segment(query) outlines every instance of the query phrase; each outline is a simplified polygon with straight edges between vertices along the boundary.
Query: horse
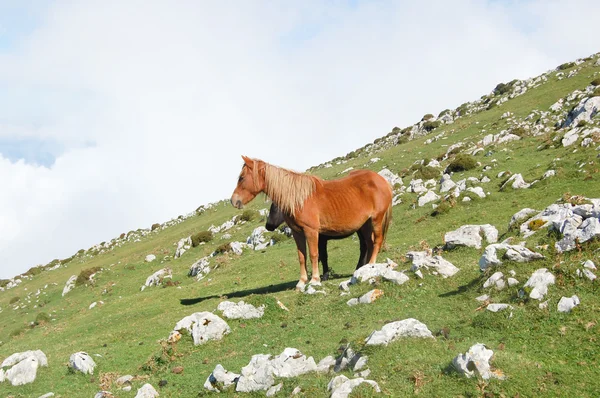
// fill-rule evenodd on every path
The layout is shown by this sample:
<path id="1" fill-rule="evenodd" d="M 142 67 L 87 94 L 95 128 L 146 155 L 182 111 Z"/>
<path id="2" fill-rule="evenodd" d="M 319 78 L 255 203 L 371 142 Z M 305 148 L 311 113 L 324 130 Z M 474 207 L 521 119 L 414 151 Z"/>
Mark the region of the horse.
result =
<path id="1" fill-rule="evenodd" d="M 242 156 L 244 163 L 235 188 L 230 200 L 234 207 L 241 209 L 260 193 L 265 193 L 283 212 L 285 221 L 291 229 L 297 248 L 300 267 L 300 279 L 296 286 L 296 290 L 303 291 L 308 280 L 306 265 L 307 243 L 312 267 L 311 284 L 320 284 L 318 264 L 318 238 L 320 233 L 329 236 L 346 236 L 358 231 L 364 236 L 373 238 L 366 239 L 368 263 L 374 263 L 385 238 L 392 216 L 392 190 L 390 184 L 381 175 L 369 170 L 358 170 L 343 178 L 332 180 L 324 180 L 316 176 L 296 172 L 275 166 L 263 161 Z"/>
<path id="2" fill-rule="evenodd" d="M 351 235 L 341 236 L 330 236 L 319 234 L 318 241 L 318 257 L 323 266 L 323 275 L 321 276 L 321 280 L 329 280 L 329 273 L 327 246 L 327 242 L 332 239 L 334 240 L 346 238 Z M 274 203 L 272 203 L 268 215 L 265 227 L 269 231 L 273 231 L 283 223 L 285 222 L 283 213 L 279 207 Z M 356 269 L 358 269 L 366 263 L 367 259 L 367 247 L 365 239 L 359 231 L 356 232 L 359 238 L 360 244 L 360 253 Z"/>

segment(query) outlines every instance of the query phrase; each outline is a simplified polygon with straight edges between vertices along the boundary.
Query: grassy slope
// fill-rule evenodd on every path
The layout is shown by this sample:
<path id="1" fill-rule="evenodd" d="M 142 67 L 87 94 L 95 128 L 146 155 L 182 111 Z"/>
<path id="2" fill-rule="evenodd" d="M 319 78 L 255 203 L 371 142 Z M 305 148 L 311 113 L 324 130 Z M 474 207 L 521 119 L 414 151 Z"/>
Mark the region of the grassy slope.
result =
<path id="1" fill-rule="evenodd" d="M 195 396 L 203 391 L 203 383 L 217 363 L 237 373 L 257 353 L 279 354 L 285 347 L 295 347 L 318 360 L 327 355 L 336 355 L 340 342 L 349 341 L 359 349 L 366 336 L 389 321 L 414 317 L 425 323 L 434 333 L 445 327 L 450 331 L 448 338 L 440 337 L 432 341 L 401 340 L 388 346 L 364 349 L 370 358 L 371 379 L 378 381 L 386 395 L 401 396 L 418 392 L 424 396 L 478 396 L 486 392 L 501 396 L 594 396 L 600 389 L 598 365 L 598 326 L 594 326 L 600 305 L 597 284 L 573 276 L 581 260 L 592 259 L 598 264 L 597 242 L 587 246 L 585 250 L 558 256 L 549 252 L 546 260 L 528 264 L 505 263 L 503 270 L 515 269 L 521 285 L 537 267 L 553 268 L 559 282 L 549 290 L 550 310 L 538 310 L 537 303 L 518 300 L 515 287 L 492 295 L 495 302 L 510 302 L 514 307 L 512 320 L 506 314 L 475 311 L 480 304 L 474 300 L 487 276 L 479 272 L 477 262 L 483 250 L 459 249 L 442 255 L 462 270 L 449 280 L 427 275 L 423 281 L 413 278 L 403 286 L 380 284 L 386 295 L 374 304 L 350 308 L 345 303 L 349 297 L 337 295 L 338 279 L 325 283 L 328 295 L 305 296 L 292 291 L 299 273 L 293 240 L 289 240 L 261 252 L 246 252 L 240 257 L 220 257 L 220 267 L 199 283 L 185 276 L 190 265 L 222 243 L 219 239 L 186 252 L 181 259 L 144 264 L 146 254 L 172 255 L 178 239 L 228 220 L 239 212 L 224 203 L 216 209 L 92 259 L 71 261 L 67 267 L 42 274 L 16 288 L 0 293 L 0 358 L 29 349 L 43 349 L 51 366 L 39 370 L 35 383 L 19 387 L 1 384 L 2 393 L 18 397 L 34 397 L 50 391 L 64 397 L 91 396 L 100 390 L 100 382 L 111 377 L 108 373 L 140 375 L 156 387 L 161 379 L 169 382 L 160 391 L 162 396 Z M 559 148 L 540 151 L 534 149 L 548 137 L 540 136 L 496 147 L 492 157 L 476 156 L 486 166 L 496 159 L 496 166 L 487 174 L 493 181 L 481 186 L 492 194 L 486 199 L 459 204 L 447 214 L 431 218 L 431 207 L 412 209 L 413 194 L 404 194 L 403 203 L 394 207 L 394 219 L 387 241 L 387 250 L 381 255 L 401 263 L 406 250 L 441 244 L 444 233 L 466 223 L 492 223 L 502 234 L 515 235 L 506 229 L 511 216 L 525 206 L 540 209 L 554 202 L 566 192 L 599 197 L 597 168 L 589 167 L 587 174 L 577 173 L 577 162 L 595 160 L 597 152 L 592 148 Z M 559 98 L 586 86 L 597 69 L 587 63 L 575 78 L 553 80 L 499 107 L 460 119 L 433 132 L 456 130 L 446 138 L 423 146 L 426 137 L 368 156 L 314 172 L 329 179 L 348 167 L 370 167 L 377 171 L 386 166 L 396 172 L 409 167 L 415 160 L 435 158 L 455 141 L 474 141 L 506 127 L 499 115 L 509 110 L 522 119 L 534 109 L 545 110 Z M 178 319 L 197 311 L 214 311 L 222 295 L 267 307 L 263 319 L 243 321 L 229 320 L 233 332 L 222 341 L 194 347 L 188 339 L 181 340 L 165 361 L 155 359 L 162 351 L 157 340 L 166 338 Z M 446 369 L 454 356 L 480 341 L 495 351 L 494 365 L 503 370 L 509 379 L 487 383 L 459 377 Z M 351 275 L 359 249 L 356 238 L 329 243 L 330 262 L 338 275 Z M 527 182 L 539 177 L 549 168 L 557 169 L 558 175 L 527 190 L 499 192 L 497 172 L 507 170 L 522 174 Z M 284 380 L 284 391 L 289 394 L 296 385 L 302 386 L 304 396 L 326 396 L 326 386 L 331 376 L 309 374 L 295 380 Z M 99 367 L 93 377 L 69 373 L 65 365 L 71 353 L 82 350 L 94 355 Z M 79 286 L 62 299 L 62 288 L 69 277 L 88 267 L 104 267 L 93 286 Z M 151 288 L 139 292 L 146 277 L 168 264 L 181 287 Z M 17 295 L 22 298 L 46 285 L 43 308 L 12 309 L 8 302 Z M 578 294 L 583 304 L 571 315 L 558 314 L 555 309 L 559 297 Z M 244 240 L 261 220 L 233 228 L 232 240 Z M 31 329 L 26 326 L 41 311 L 51 314 L 55 321 Z M 543 230 L 527 240 L 530 247 L 549 240 Z M 144 381 L 138 380 L 129 394 L 110 388 L 117 397 L 132 397 Z M 352 288 L 352 298 L 372 289 L 369 285 Z M 280 311 L 275 299 L 285 302 L 291 312 Z M 179 376 L 169 371 L 180 364 L 186 370 Z M 198 299 L 188 307 L 179 303 L 182 298 Z M 255 209 L 267 207 L 259 198 L 250 206 Z M 88 310 L 89 303 L 102 300 L 104 305 Z M 463 177 L 482 175 L 480 166 Z M 368 164 L 369 157 L 383 158 L 377 164 Z M 371 396 L 368 389 L 360 389 L 359 396 Z M 17 336 L 10 336 L 15 329 L 25 330 Z M 150 372 L 143 364 L 152 364 Z"/>

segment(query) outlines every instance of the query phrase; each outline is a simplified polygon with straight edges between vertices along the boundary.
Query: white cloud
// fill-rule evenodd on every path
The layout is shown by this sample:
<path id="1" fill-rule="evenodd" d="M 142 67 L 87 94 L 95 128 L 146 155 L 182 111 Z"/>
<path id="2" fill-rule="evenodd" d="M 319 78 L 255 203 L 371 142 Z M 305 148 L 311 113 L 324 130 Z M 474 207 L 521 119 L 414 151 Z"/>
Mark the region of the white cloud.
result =
<path id="1" fill-rule="evenodd" d="M 538 1 L 506 3 L 466 0 L 459 2 L 376 2 L 349 6 L 344 3 L 306 3 L 293 9 L 284 3 L 214 3 L 147 1 L 114 2 L 110 1 L 55 2 L 40 16 L 42 24 L 9 53 L 0 53 L 0 83 L 10 95 L 0 95 L 0 137 L 28 136 L 61 143 L 65 150 L 50 168 L 0 159 L 0 176 L 4 186 L 0 198 L 0 219 L 4 227 L 0 234 L 0 277 L 8 277 L 56 257 L 64 257 L 120 233 L 185 213 L 201 204 L 230 196 L 241 165 L 240 153 L 301 170 L 346 153 L 386 133 L 393 127 L 410 125 L 421 117 L 481 96 L 499 82 L 536 75 L 560 63 L 598 51 L 596 19 L 600 6 L 592 1 Z"/>

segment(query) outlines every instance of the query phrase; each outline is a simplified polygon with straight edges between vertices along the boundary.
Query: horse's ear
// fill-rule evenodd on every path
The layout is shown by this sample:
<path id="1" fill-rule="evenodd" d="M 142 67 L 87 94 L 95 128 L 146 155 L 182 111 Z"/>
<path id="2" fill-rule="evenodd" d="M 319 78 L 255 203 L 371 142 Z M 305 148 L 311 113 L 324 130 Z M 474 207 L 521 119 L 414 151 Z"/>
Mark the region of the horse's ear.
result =
<path id="1" fill-rule="evenodd" d="M 254 165 L 254 161 L 250 158 L 246 156 L 242 155 L 242 159 L 244 160 L 245 164 L 248 168 L 252 169 L 253 165 Z"/>

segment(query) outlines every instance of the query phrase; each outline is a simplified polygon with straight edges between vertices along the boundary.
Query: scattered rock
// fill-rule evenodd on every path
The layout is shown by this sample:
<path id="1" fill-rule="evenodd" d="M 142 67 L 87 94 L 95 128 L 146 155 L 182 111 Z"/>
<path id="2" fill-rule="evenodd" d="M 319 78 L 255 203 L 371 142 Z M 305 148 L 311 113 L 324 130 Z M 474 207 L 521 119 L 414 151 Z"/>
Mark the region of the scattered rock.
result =
<path id="1" fill-rule="evenodd" d="M 558 304 L 558 312 L 568 313 L 572 311 L 572 309 L 579 305 L 580 303 L 578 296 L 574 295 L 570 298 L 564 297 L 561 298 Z"/>
<path id="2" fill-rule="evenodd" d="M 217 310 L 221 311 L 223 312 L 223 316 L 229 319 L 244 319 L 261 318 L 264 314 L 265 305 L 262 305 L 257 308 L 250 304 L 248 304 L 243 301 L 239 301 L 238 303 L 234 303 L 229 301 L 225 301 L 218 304 Z"/>
<path id="3" fill-rule="evenodd" d="M 590 269 L 595 270 L 597 269 L 593 261 L 589 260 L 586 260 L 583 265 L 586 268 Z"/>
<path id="4" fill-rule="evenodd" d="M 600 236 L 600 219 L 593 217 L 586 218 L 586 219 L 575 227 L 574 223 L 569 224 L 565 223 L 567 228 L 563 228 L 563 239 L 555 243 L 555 247 L 558 252 L 570 251 L 576 248 L 578 243 L 580 244 L 588 241 Z M 571 220 L 577 219 L 575 215 Z"/>
<path id="5" fill-rule="evenodd" d="M 287 348 L 278 356 L 273 358 L 270 362 L 270 364 L 273 370 L 273 375 L 276 377 L 289 378 L 294 377 L 318 370 L 313 357 L 307 357 L 298 350 L 294 348 Z"/>
<path id="6" fill-rule="evenodd" d="M 434 192 L 432 191 L 426 191 L 428 192 L 418 198 L 418 206 L 421 207 L 428 203 L 439 200 L 440 198 L 441 197 Z"/>
<path id="7" fill-rule="evenodd" d="M 135 398 L 154 398 L 159 396 L 159 394 L 152 385 L 146 383 L 139 389 L 138 390 L 136 395 Z"/>
<path id="8" fill-rule="evenodd" d="M 328 387 L 328 391 L 331 391 L 331 398 L 347 398 L 354 388 L 363 383 L 366 383 L 372 386 L 376 392 L 381 392 L 379 385 L 374 381 L 361 378 L 350 379 L 343 375 L 339 375 L 334 378 L 329 382 Z"/>
<path id="9" fill-rule="evenodd" d="M 460 270 L 449 262 L 438 255 L 434 256 L 431 255 L 431 251 L 414 252 L 408 252 L 407 256 L 412 262 L 411 271 L 415 272 L 421 269 L 433 269 L 434 274 L 436 272 L 446 278 L 452 276 Z"/>
<path id="10" fill-rule="evenodd" d="M 490 298 L 490 296 L 486 294 L 479 296 L 475 298 L 477 301 L 482 302 L 488 301 Z"/>
<path id="11" fill-rule="evenodd" d="M 192 245 L 191 236 L 186 237 L 188 238 L 183 238 L 178 241 L 177 248 L 174 255 L 174 258 L 178 258 L 182 256 L 186 251 L 190 249 Z"/>
<path id="12" fill-rule="evenodd" d="M 363 282 L 367 281 L 374 284 L 375 278 L 380 277 L 399 285 L 403 284 L 409 280 L 408 276 L 393 269 L 397 267 L 397 264 L 388 259 L 386 263 L 366 264 L 355 271 L 352 277 L 351 284 L 357 283 L 358 281 Z"/>
<path id="13" fill-rule="evenodd" d="M 156 258 L 157 257 L 153 254 L 150 254 L 146 256 L 145 259 L 146 262 L 151 262 L 155 260 Z"/>
<path id="14" fill-rule="evenodd" d="M 489 304 L 486 308 L 486 310 L 493 312 L 497 312 L 502 311 L 508 309 L 512 309 L 513 307 L 508 304 L 497 303 L 495 304 Z"/>
<path id="15" fill-rule="evenodd" d="M 527 262 L 544 258 L 542 254 L 537 253 L 530 250 L 525 247 L 518 245 L 510 245 L 504 242 L 502 243 L 488 245 L 479 261 L 480 270 L 486 270 L 490 266 L 503 264 L 498 258 L 497 255 L 497 250 L 505 250 L 504 256 L 502 257 L 511 261 L 522 262 Z"/>
<path id="16" fill-rule="evenodd" d="M 271 397 L 275 395 L 282 389 L 283 385 L 283 383 L 280 383 L 272 387 L 267 390 L 266 395 L 267 397 Z"/>
<path id="17" fill-rule="evenodd" d="M 75 286 L 77 275 L 72 275 L 66 283 L 63 290 L 62 295 L 63 297 L 72 290 Z"/>
<path id="18" fill-rule="evenodd" d="M 486 196 L 486 194 L 485 193 L 481 187 L 470 187 L 465 190 L 468 192 L 470 192 L 476 195 L 480 198 L 485 198 Z"/>
<path id="19" fill-rule="evenodd" d="M 547 179 L 547 178 L 555 176 L 556 174 L 555 170 L 548 170 L 543 174 L 542 179 Z"/>
<path id="20" fill-rule="evenodd" d="M 444 174 L 441 179 L 440 184 L 440 193 L 444 193 L 449 191 L 456 187 L 456 183 L 455 182 L 451 180 L 451 176 L 448 174 Z"/>
<path id="21" fill-rule="evenodd" d="M 120 377 L 116 380 L 116 384 L 119 386 L 130 384 L 133 379 L 133 376 L 131 375 L 125 375 Z"/>
<path id="22" fill-rule="evenodd" d="M 173 331 L 169 337 L 169 341 L 178 341 L 181 337 L 180 330 L 185 329 L 193 336 L 194 345 L 198 345 L 203 344 L 211 340 L 220 340 L 232 331 L 226 322 L 215 314 L 208 312 L 197 312 L 180 320 L 176 325 Z"/>
<path id="23" fill-rule="evenodd" d="M 273 369 L 270 363 L 270 355 L 266 354 L 258 354 L 252 356 L 249 364 L 242 368 L 241 373 L 236 386 L 236 392 L 250 392 L 263 390 L 267 390 L 274 384 Z"/>
<path id="24" fill-rule="evenodd" d="M 493 286 L 498 290 L 503 290 L 506 286 L 503 273 L 498 271 L 499 272 L 496 272 L 487 279 L 483 286 L 484 288 L 488 288 Z"/>
<path id="25" fill-rule="evenodd" d="M 209 376 L 204 384 L 204 388 L 210 391 L 221 392 L 238 382 L 240 375 L 232 372 L 227 371 L 221 364 L 217 364 L 214 370 Z"/>
<path id="26" fill-rule="evenodd" d="M 316 371 L 320 373 L 328 373 L 330 369 L 336 365 L 336 359 L 332 356 L 328 356 L 324 358 L 317 364 L 317 368 Z"/>
<path id="27" fill-rule="evenodd" d="M 529 295 L 530 298 L 538 300 L 542 300 L 547 293 L 549 285 L 553 285 L 555 282 L 555 276 L 551 273 L 545 268 L 542 268 L 535 271 L 525 284 L 524 288 L 527 292 L 530 288 Z"/>
<path id="28" fill-rule="evenodd" d="M 50 398 L 55 396 L 56 395 L 52 392 L 48 392 L 50 393 L 47 393 L 37 398 Z"/>
<path id="29" fill-rule="evenodd" d="M 452 362 L 455 369 L 460 373 L 470 378 L 477 374 L 485 380 L 493 378 L 503 380 L 505 377 L 500 370 L 492 371 L 489 362 L 493 356 L 493 351 L 486 348 L 484 344 L 479 343 L 474 345 L 464 354 L 459 354 Z"/>
<path id="30" fill-rule="evenodd" d="M 202 280 L 210 271 L 209 262 L 209 256 L 201 258 L 192 264 L 188 273 L 188 276 L 194 277 L 198 280 Z"/>
<path id="31" fill-rule="evenodd" d="M 31 383 L 34 381 L 37 375 L 37 369 L 41 366 L 48 366 L 47 358 L 43 352 L 39 350 L 12 354 L 12 355 L 4 360 L 0 366 L 0 383 L 7 379 L 13 386 L 18 386 Z M 7 371 L 3 370 L 7 367 L 11 367 Z"/>
<path id="32" fill-rule="evenodd" d="M 466 246 L 481 249 L 482 239 L 482 234 L 488 243 L 493 243 L 497 242 L 498 236 L 498 230 L 493 226 L 489 224 L 483 225 L 466 225 L 462 226 L 456 230 L 448 232 L 444 235 L 445 246 L 448 250 L 458 246 Z"/>
<path id="33" fill-rule="evenodd" d="M 583 121 L 590 122 L 593 117 L 600 111 L 600 97 L 596 96 L 596 97 L 585 98 L 581 100 L 577 106 L 570 112 L 563 126 L 564 127 L 572 127 L 578 126 L 579 122 Z"/>
<path id="34" fill-rule="evenodd" d="M 538 212 L 537 210 L 529 208 L 524 208 L 518 212 L 513 215 L 509 224 L 509 228 L 513 226 L 515 224 L 522 221 L 522 220 L 526 219 L 531 215 Z"/>
<path id="35" fill-rule="evenodd" d="M 431 332 L 426 325 L 413 318 L 403 320 L 385 324 L 381 330 L 373 332 L 366 340 L 366 345 L 386 345 L 393 341 L 403 337 L 430 338 L 434 338 Z"/>
<path id="36" fill-rule="evenodd" d="M 385 178 L 390 184 L 393 188 L 396 184 L 400 185 L 404 185 L 401 177 L 395 174 L 389 170 L 385 168 L 384 167 L 378 174 Z"/>
<path id="37" fill-rule="evenodd" d="M 528 188 L 536 182 L 528 183 L 525 182 L 521 174 L 513 174 L 500 188 L 502 191 L 505 187 L 510 186 L 514 189 L 524 189 Z"/>
<path id="38" fill-rule="evenodd" d="M 70 366 L 73 370 L 81 372 L 85 374 L 93 374 L 96 364 L 92 358 L 88 354 L 84 352 L 78 352 L 71 355 L 69 360 Z"/>
<path id="39" fill-rule="evenodd" d="M 359 304 L 368 304 L 373 302 L 384 295 L 383 291 L 379 289 L 374 289 L 370 291 L 369 291 L 359 298 L 354 298 L 350 299 L 347 303 L 347 305 L 352 306 Z"/>
<path id="40" fill-rule="evenodd" d="M 165 278 L 172 278 L 172 272 L 171 268 L 167 267 L 156 272 L 147 278 L 145 284 L 141 287 L 141 291 L 143 291 L 146 287 L 155 286 L 160 286 L 162 282 Z"/>

